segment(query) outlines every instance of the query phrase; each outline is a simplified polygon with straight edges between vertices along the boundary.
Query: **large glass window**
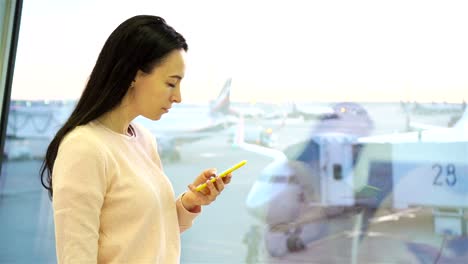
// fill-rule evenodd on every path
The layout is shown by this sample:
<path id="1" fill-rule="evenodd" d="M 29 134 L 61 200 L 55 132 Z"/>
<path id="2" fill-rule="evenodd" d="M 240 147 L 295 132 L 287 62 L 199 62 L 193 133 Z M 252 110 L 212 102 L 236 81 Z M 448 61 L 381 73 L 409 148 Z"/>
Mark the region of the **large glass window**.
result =
<path id="1" fill-rule="evenodd" d="M 70 1 L 46 0 L 24 2 L 8 120 L 0 182 L 0 263 L 55 263 L 54 227 L 51 203 L 40 182 L 39 171 L 47 145 L 74 108 L 105 40 L 116 26 L 130 16 L 141 14 L 160 15 L 186 38 L 189 46 L 186 75 L 182 83 L 183 102 L 157 122 L 136 118 L 156 137 L 165 172 L 171 180 L 176 194 L 180 194 L 201 170 L 214 167 L 221 171 L 244 159 L 249 162 L 235 173 L 232 182 L 213 204 L 203 209 L 192 228 L 182 234 L 181 263 L 467 263 L 468 197 L 468 116 L 466 107 L 468 80 L 468 38 L 465 33 L 468 28 L 468 4 L 462 1 L 236 1 Z"/>

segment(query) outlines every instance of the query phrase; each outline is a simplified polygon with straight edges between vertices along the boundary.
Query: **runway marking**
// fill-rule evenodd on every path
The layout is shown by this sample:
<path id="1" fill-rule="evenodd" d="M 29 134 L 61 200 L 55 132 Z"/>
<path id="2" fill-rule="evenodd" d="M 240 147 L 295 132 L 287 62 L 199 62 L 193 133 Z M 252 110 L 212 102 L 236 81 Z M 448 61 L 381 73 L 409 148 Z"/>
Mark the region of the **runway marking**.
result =
<path id="1" fill-rule="evenodd" d="M 362 234 L 366 235 L 368 237 L 382 237 L 391 238 L 404 241 L 412 241 L 410 237 L 398 235 L 390 234 L 391 233 L 375 232 L 366 231 L 368 232 L 354 231 L 345 231 L 346 236 L 350 238 L 353 237 L 357 237 Z"/>
<path id="2" fill-rule="evenodd" d="M 422 211 L 420 207 L 417 208 L 412 208 L 408 209 L 398 212 L 381 216 L 375 217 L 369 220 L 370 223 L 378 223 L 390 221 L 397 221 L 401 218 L 404 217 L 409 218 L 413 218 L 417 216 L 415 215 L 418 211 Z"/>

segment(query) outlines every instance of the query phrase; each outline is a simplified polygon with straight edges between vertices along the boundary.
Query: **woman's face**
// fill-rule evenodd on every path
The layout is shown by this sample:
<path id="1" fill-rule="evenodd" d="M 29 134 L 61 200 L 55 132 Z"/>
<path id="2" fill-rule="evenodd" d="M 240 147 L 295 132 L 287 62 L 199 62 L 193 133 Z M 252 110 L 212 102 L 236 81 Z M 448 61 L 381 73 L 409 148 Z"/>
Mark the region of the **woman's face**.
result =
<path id="1" fill-rule="evenodd" d="M 167 113 L 172 106 L 173 103 L 180 103 L 182 99 L 180 89 L 180 84 L 185 72 L 185 50 L 174 50 L 159 64 L 149 73 L 145 73 L 139 70 L 136 76 L 133 88 L 130 88 L 132 93 L 131 102 L 138 115 L 141 115 L 152 120 L 159 120 L 163 114 Z"/>

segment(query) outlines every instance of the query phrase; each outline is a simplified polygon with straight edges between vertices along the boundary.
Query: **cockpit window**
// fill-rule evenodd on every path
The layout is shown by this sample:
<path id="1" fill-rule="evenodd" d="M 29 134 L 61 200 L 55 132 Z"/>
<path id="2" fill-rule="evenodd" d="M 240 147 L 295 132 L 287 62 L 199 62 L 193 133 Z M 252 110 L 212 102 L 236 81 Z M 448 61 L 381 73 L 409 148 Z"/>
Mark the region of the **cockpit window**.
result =
<path id="1" fill-rule="evenodd" d="M 278 176 L 273 176 L 271 177 L 269 182 L 272 183 L 287 183 L 288 181 L 288 177 L 286 176 L 282 176 L 276 175 Z"/>
<path id="2" fill-rule="evenodd" d="M 296 175 L 289 176 L 283 175 L 272 175 L 264 174 L 258 179 L 260 182 L 277 183 L 297 184 L 299 184 L 299 181 Z"/>
<path id="3" fill-rule="evenodd" d="M 289 177 L 288 184 L 299 184 L 299 181 L 297 176 L 295 175 L 293 175 Z"/>

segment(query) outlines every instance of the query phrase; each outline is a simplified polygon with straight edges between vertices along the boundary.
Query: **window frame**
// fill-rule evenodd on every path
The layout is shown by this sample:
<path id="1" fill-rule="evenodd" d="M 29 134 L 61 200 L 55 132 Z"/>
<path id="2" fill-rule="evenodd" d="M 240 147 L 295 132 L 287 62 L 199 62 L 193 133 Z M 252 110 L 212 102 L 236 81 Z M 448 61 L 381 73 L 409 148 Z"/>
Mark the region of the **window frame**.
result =
<path id="1" fill-rule="evenodd" d="M 1 26 L 0 37 L 0 57 L 1 61 L 0 66 L 0 113 L 1 117 L 0 124 L 0 148 L 2 152 L 0 156 L 0 174 L 1 172 L 4 156 L 4 148 L 9 111 L 11 96 L 12 83 L 13 79 L 18 41 L 22 10 L 23 0 L 7 0 L 2 3 L 3 6 L 0 6 L 0 10 L 3 20 L 0 25 Z"/>

